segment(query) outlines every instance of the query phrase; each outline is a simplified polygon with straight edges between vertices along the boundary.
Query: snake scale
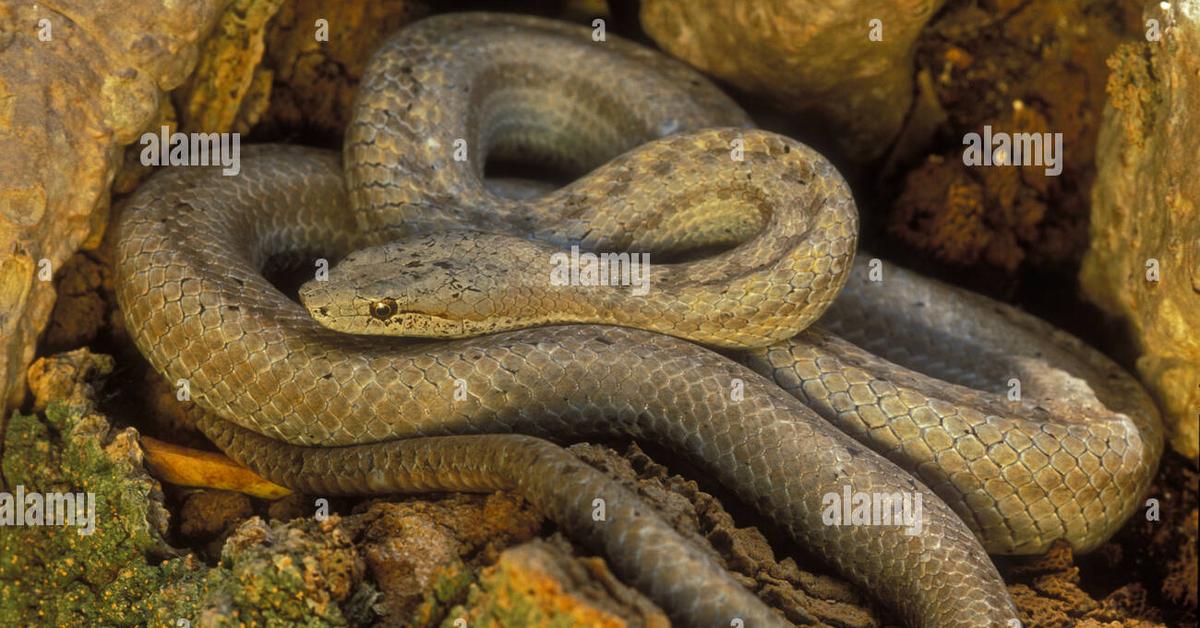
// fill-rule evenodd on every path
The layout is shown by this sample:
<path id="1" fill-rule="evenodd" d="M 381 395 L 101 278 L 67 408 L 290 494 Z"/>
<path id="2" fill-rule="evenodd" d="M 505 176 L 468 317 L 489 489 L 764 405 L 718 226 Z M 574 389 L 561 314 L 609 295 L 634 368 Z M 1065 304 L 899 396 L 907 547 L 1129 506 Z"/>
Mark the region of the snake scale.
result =
<path id="1" fill-rule="evenodd" d="M 1140 386 L 1114 364 L 1070 336 L 1007 306 L 855 254 L 857 217 L 848 187 L 826 159 L 797 141 L 754 129 L 747 115 L 704 78 L 681 64 L 616 37 L 594 42 L 588 29 L 530 17 L 453 13 L 424 20 L 390 38 L 367 67 L 342 156 L 295 146 L 249 146 L 236 178 L 211 169 L 173 169 L 153 176 L 127 201 L 118 225 L 116 280 L 119 305 L 139 351 L 172 382 L 185 378 L 204 415 L 200 426 L 226 453 L 277 482 L 314 495 L 517 489 L 575 538 L 605 552 L 615 570 L 685 625 L 787 625 L 787 621 L 666 524 L 627 489 L 550 442 L 617 434 L 652 440 L 684 454 L 914 626 L 1015 625 L 1016 609 L 987 553 L 1038 553 L 1060 538 L 1084 552 L 1106 540 L 1134 511 L 1156 468 L 1163 441 L 1156 411 Z M 649 251 L 655 258 L 646 295 L 621 287 L 551 286 L 545 256 L 568 245 L 591 251 Z M 920 495 L 925 508 L 916 535 L 897 525 L 826 525 L 823 498 L 842 492 Z M 516 198 L 485 182 L 485 164 L 506 158 L 581 176 L 564 187 Z M 302 290 L 303 306 L 281 293 L 262 275 L 267 263 L 316 256 L 345 261 Z M 458 340 L 374 337 L 394 333 Z"/>

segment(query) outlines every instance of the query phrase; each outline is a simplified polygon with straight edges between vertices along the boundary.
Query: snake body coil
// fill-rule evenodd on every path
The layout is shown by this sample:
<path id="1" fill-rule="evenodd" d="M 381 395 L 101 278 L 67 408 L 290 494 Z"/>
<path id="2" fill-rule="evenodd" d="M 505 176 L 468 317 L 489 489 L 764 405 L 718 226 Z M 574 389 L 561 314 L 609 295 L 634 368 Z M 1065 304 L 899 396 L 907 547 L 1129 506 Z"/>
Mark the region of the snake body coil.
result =
<path id="1" fill-rule="evenodd" d="M 236 179 L 205 169 L 161 173 L 142 186 L 123 210 L 117 249 L 117 294 L 128 326 L 142 354 L 170 380 L 185 379 L 207 415 L 201 425 L 223 450 L 272 479 L 305 492 L 343 494 L 517 488 L 575 536 L 604 550 L 616 569 L 681 621 L 697 625 L 773 625 L 783 620 L 613 482 L 546 441 L 618 434 L 654 440 L 686 454 L 914 625 L 1004 625 L 1016 612 L 986 551 L 1032 553 L 1061 538 L 1086 551 L 1109 537 L 1131 513 L 1155 469 L 1162 439 L 1155 410 L 1135 381 L 1080 342 L 1006 306 L 883 265 L 883 282 L 870 282 L 864 260 L 852 264 L 856 223 L 846 186 L 826 160 L 797 142 L 751 129 L 746 115 L 694 71 L 623 41 L 593 42 L 585 29 L 524 17 L 465 14 L 426 19 L 393 38 L 369 65 L 345 148 L 345 184 L 334 155 L 296 147 L 252 147 Z M 549 245 L 676 255 L 707 247 L 735 247 L 705 259 L 656 267 L 648 295 L 608 294 L 601 308 L 523 276 L 495 244 L 528 238 Z M 901 526 L 828 525 L 823 516 L 826 495 L 921 495 L 923 523 L 915 534 Z M 560 190 L 524 202 L 490 193 L 483 183 L 485 162 L 495 156 L 538 160 L 568 172 L 593 172 Z M 328 284 L 305 292 L 313 317 L 261 276 L 266 261 L 287 253 L 348 258 Z M 442 342 L 363 337 L 327 330 L 312 318 L 358 331 L 460 336 L 504 329 L 492 335 Z M 521 329 L 547 321 L 521 307 L 550 303 L 568 325 Z M 1022 401 L 1010 403 L 1001 394 L 1013 378 L 1022 383 Z M 736 350 L 737 362 L 688 340 Z M 394 286 L 372 277 L 372 268 L 402 279 Z M 597 498 L 608 507 L 603 521 L 591 517 Z M 466 227 L 489 235 L 444 234 Z"/>

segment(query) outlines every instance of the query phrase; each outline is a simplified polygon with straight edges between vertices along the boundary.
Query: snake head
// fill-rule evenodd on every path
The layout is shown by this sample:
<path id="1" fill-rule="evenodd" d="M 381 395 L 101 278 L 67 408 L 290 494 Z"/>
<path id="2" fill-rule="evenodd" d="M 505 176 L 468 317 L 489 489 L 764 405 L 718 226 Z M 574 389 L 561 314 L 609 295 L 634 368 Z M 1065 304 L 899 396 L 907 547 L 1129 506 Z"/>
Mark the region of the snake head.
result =
<path id="1" fill-rule="evenodd" d="M 345 333 L 437 338 L 459 338 L 544 324 L 548 313 L 531 309 L 537 304 L 553 306 L 564 301 L 548 294 L 555 289 L 548 280 L 548 260 L 557 248 L 511 236 L 462 231 L 419 236 L 357 251 L 330 269 L 327 279 L 307 281 L 300 289 L 300 299 L 316 321 L 326 327 Z M 555 320 L 569 319 L 569 314 L 550 315 Z"/>

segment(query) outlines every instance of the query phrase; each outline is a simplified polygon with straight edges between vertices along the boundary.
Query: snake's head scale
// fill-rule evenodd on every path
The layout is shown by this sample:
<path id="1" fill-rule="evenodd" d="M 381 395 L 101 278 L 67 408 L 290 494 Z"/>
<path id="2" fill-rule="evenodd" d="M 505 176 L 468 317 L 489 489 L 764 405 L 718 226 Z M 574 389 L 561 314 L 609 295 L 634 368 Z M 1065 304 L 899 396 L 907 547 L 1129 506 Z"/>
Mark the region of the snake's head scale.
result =
<path id="1" fill-rule="evenodd" d="M 309 281 L 300 288 L 300 298 L 314 319 L 324 326 L 344 333 L 441 338 L 457 338 L 528 327 L 543 323 L 547 312 L 531 310 L 533 304 L 563 304 L 568 300 L 556 297 L 548 278 L 549 258 L 558 248 L 512 236 L 466 232 L 449 232 L 414 237 L 354 252 L 330 269 L 327 279 Z M 570 316 L 550 311 L 557 321 Z"/>

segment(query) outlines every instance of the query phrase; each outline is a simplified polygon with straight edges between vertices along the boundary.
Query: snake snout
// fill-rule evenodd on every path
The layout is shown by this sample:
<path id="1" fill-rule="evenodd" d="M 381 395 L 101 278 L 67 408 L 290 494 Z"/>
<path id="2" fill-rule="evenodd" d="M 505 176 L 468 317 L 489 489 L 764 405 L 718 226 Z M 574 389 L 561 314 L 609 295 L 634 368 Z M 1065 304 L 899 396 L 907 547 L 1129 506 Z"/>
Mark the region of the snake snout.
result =
<path id="1" fill-rule="evenodd" d="M 336 290 L 325 281 L 318 279 L 313 279 L 302 284 L 298 291 L 299 299 L 314 320 L 325 327 L 339 331 L 346 331 L 344 319 L 346 314 L 339 305 Z"/>

